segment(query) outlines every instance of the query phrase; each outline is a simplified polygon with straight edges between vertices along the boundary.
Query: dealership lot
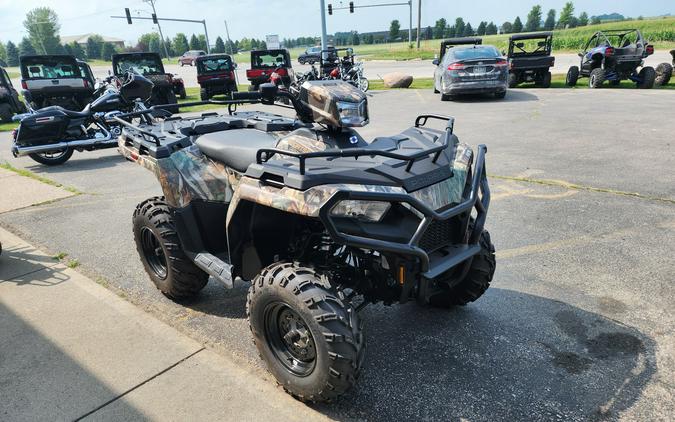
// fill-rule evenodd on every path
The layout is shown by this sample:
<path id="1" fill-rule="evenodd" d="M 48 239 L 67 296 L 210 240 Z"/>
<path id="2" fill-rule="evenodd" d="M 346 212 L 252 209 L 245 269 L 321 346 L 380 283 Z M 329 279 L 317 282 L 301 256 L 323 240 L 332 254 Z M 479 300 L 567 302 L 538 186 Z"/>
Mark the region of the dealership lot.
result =
<path id="1" fill-rule="evenodd" d="M 448 419 L 460 417 L 472 420 L 554 419 L 577 420 L 600 419 L 665 420 L 675 414 L 675 355 L 673 302 L 675 265 L 675 182 L 672 125 L 673 93 L 665 90 L 510 90 L 505 101 L 474 98 L 445 103 L 429 91 L 375 91 L 370 98 L 371 125 L 361 132 L 367 138 L 396 133 L 411 125 L 418 113 L 441 113 L 456 117 L 455 132 L 464 143 L 489 145 L 487 163 L 493 195 L 487 225 L 497 249 L 497 272 L 491 289 L 476 303 L 449 312 L 410 305 L 389 307 L 373 306 L 362 311 L 369 341 L 365 367 L 358 387 L 335 405 L 315 406 L 317 411 L 338 419 Z M 269 379 L 251 341 L 244 310 L 246 284 L 241 282 L 229 292 L 213 282 L 195 299 L 180 306 L 169 301 L 155 290 L 144 272 L 136 252 L 131 231 L 131 215 L 137 202 L 161 192 L 151 173 L 127 162 L 113 150 L 76 154 L 67 164 L 54 168 L 41 167 L 29 159 L 13 159 L 9 152 L 9 133 L 0 133 L 0 158 L 84 193 L 46 204 L 0 214 L 0 224 L 53 254 L 66 253 L 81 263 L 81 271 L 105 283 L 132 302 L 219 353 Z"/>

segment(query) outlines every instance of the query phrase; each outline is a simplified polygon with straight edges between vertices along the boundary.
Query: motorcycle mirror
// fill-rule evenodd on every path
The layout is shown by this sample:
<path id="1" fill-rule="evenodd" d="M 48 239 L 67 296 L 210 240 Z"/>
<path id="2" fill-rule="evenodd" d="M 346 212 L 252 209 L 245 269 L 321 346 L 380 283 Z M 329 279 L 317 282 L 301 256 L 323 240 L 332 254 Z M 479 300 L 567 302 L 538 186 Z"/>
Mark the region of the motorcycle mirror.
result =
<path id="1" fill-rule="evenodd" d="M 274 102 L 278 92 L 278 88 L 276 84 L 272 83 L 265 83 L 260 85 L 259 91 L 260 91 L 262 99 L 266 101 Z"/>

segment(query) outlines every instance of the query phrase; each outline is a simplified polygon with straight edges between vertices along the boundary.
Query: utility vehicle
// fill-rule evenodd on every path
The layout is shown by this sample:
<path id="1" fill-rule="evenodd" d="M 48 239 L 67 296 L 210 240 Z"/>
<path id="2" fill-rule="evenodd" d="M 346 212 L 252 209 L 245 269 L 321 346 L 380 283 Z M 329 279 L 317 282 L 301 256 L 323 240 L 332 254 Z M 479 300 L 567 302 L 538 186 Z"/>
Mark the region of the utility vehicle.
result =
<path id="1" fill-rule="evenodd" d="M 152 82 L 140 75 L 128 72 L 120 81 L 114 75 L 107 78 L 95 94 L 96 98 L 81 111 L 72 111 L 59 106 L 52 106 L 36 110 L 31 109 L 29 113 L 15 115 L 14 119 L 20 121 L 19 127 L 12 134 L 12 152 L 15 157 L 27 155 L 35 161 L 50 166 L 63 164 L 70 159 L 74 151 L 89 151 L 117 147 L 116 139 L 121 133 L 121 126 L 113 117 L 147 109 L 143 101 L 151 96 Z"/>
<path id="2" fill-rule="evenodd" d="M 664 62 L 659 64 L 656 68 L 655 73 L 656 71 L 655 85 L 660 86 L 668 84 L 672 76 L 673 72 L 673 66 L 675 66 L 675 49 L 670 51 L 671 56 L 673 57 L 672 61 L 672 65 L 669 63 Z"/>
<path id="3" fill-rule="evenodd" d="M 579 67 L 573 66 L 569 69 L 566 78 L 566 85 L 575 86 L 579 77 L 588 77 L 590 88 L 600 88 L 606 80 L 613 85 L 619 85 L 622 80 L 629 79 L 637 84 L 637 88 L 648 89 L 653 87 L 656 75 L 654 68 L 644 65 L 644 59 L 654 53 L 654 49 L 637 29 L 626 29 L 624 30 L 609 30 L 596 32 L 589 40 L 582 51 L 578 54 L 581 60 Z M 638 73 L 637 68 L 643 66 Z"/>
<path id="4" fill-rule="evenodd" d="M 269 49 L 267 50 L 255 50 L 251 51 L 250 56 L 251 68 L 246 71 L 247 78 L 250 83 L 249 91 L 257 91 L 261 84 L 269 82 L 273 73 L 280 77 L 282 82 L 285 87 L 289 87 L 294 78 L 291 60 L 288 50 L 284 49 Z"/>
<path id="5" fill-rule="evenodd" d="M 234 93 L 232 100 L 219 103 L 230 105 L 230 115 L 205 114 L 200 117 L 166 120 L 160 123 L 135 125 L 119 120 L 125 127 L 119 141 L 120 153 L 156 174 L 165 195 L 140 202 L 133 214 L 133 232 L 139 256 L 151 280 L 167 297 L 178 300 L 198 294 L 210 277 L 231 288 L 236 279 L 250 280 L 246 309 L 254 341 L 270 371 L 287 391 L 303 401 L 331 401 L 347 391 L 355 382 L 363 362 L 365 340 L 358 312 L 368 303 L 416 302 L 444 307 L 466 304 L 479 298 L 489 286 L 495 270 L 495 256 L 489 233 L 484 228 L 490 197 L 485 165 L 486 146 L 480 144 L 475 152 L 454 135 L 454 118 L 437 115 L 419 115 L 414 126 L 396 135 L 378 137 L 368 144 L 353 128 L 369 123 L 366 94 L 344 81 L 305 81 L 299 88 L 281 92 L 274 84 L 262 84 L 259 92 Z M 260 111 L 234 112 L 232 105 L 243 102 L 270 104 L 283 95 L 298 114 L 294 119 Z M 444 131 L 425 126 L 434 119 L 445 123 Z"/>
<path id="6" fill-rule="evenodd" d="M 161 58 L 158 53 L 142 52 L 136 52 L 134 53 L 126 53 L 114 54 L 112 58 L 113 74 L 118 77 L 122 77 L 125 73 L 130 72 L 138 73 L 153 82 L 154 85 L 152 93 L 148 103 L 152 105 L 168 105 L 177 103 L 176 91 L 179 91 L 179 95 L 185 99 L 185 90 L 183 81 L 179 78 L 175 78 L 172 74 L 165 72 Z M 167 106 L 166 109 L 172 112 L 177 112 L 179 108 Z"/>
<path id="7" fill-rule="evenodd" d="M 458 38 L 451 38 L 441 41 L 440 46 L 439 55 L 436 56 L 433 61 L 433 64 L 436 65 L 442 60 L 448 50 L 456 46 L 475 45 L 482 45 L 482 38 L 476 37 L 460 37 Z"/>
<path id="8" fill-rule="evenodd" d="M 215 95 L 225 95 L 229 96 L 232 92 L 237 92 L 237 86 L 235 74 L 235 65 L 229 55 L 224 54 L 202 55 L 195 59 L 197 70 L 197 79 L 200 86 L 200 100 L 208 100 Z"/>
<path id="9" fill-rule="evenodd" d="M 14 114 L 26 112 L 26 107 L 19 97 L 18 93 L 14 87 L 8 74 L 4 68 L 0 67 L 0 122 L 10 122 Z"/>
<path id="10" fill-rule="evenodd" d="M 512 35 L 509 38 L 509 45 L 508 52 L 501 52 L 506 55 L 509 67 L 508 86 L 510 88 L 516 87 L 518 84 L 526 82 L 534 82 L 537 87 L 549 88 L 551 84 L 551 75 L 550 68 L 554 66 L 555 57 L 551 56 L 553 33 L 551 32 Z"/>
<path id="11" fill-rule="evenodd" d="M 36 109 L 51 106 L 60 106 L 70 110 L 80 110 L 89 102 L 94 91 L 94 87 L 89 78 L 81 73 L 80 65 L 74 56 L 64 55 L 35 55 L 20 57 L 22 94 L 27 104 Z"/>

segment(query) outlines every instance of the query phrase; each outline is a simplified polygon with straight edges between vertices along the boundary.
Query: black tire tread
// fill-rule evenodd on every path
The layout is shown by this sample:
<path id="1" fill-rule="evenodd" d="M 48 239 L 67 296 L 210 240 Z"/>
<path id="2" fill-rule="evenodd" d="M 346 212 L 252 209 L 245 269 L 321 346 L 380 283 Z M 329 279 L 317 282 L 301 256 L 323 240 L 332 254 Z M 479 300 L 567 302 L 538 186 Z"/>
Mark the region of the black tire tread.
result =
<path id="1" fill-rule="evenodd" d="M 54 166 L 63 164 L 69 160 L 72 157 L 74 150 L 70 147 L 67 152 L 59 158 L 55 159 L 46 158 L 38 153 L 29 154 L 29 157 L 35 161 L 41 164 L 49 166 Z"/>
<path id="2" fill-rule="evenodd" d="M 305 303 L 317 323 L 321 328 L 328 347 L 330 381 L 318 387 L 316 392 L 305 395 L 280 382 L 279 383 L 287 392 L 301 401 L 318 402 L 331 402 L 353 387 L 357 379 L 362 365 L 365 348 L 362 326 L 351 303 L 343 300 L 344 296 L 333 287 L 326 278 L 316 273 L 314 269 L 302 266 L 297 263 L 279 262 L 266 267 L 253 281 L 247 295 L 246 310 L 247 317 L 250 321 L 251 310 L 256 297 L 267 286 L 288 290 Z M 262 357 L 261 347 L 265 347 L 265 341 L 256 334 L 251 325 L 254 342 Z"/>
<path id="3" fill-rule="evenodd" d="M 668 84 L 672 76 L 673 72 L 673 66 L 668 63 L 661 63 L 655 68 L 656 73 L 655 84 L 657 86 L 662 86 Z"/>
<path id="4" fill-rule="evenodd" d="M 654 87 L 656 76 L 656 71 L 651 66 L 646 66 L 641 69 L 638 76 L 642 79 L 640 83 L 636 84 L 639 89 L 650 89 Z"/>
<path id="5" fill-rule="evenodd" d="M 155 228 L 159 238 L 165 248 L 169 266 L 168 271 L 167 282 L 159 285 L 152 272 L 143 259 L 144 267 L 159 290 L 168 297 L 172 299 L 181 299 L 193 296 L 203 289 L 207 283 L 209 276 L 192 262 L 183 251 L 174 225 L 170 210 L 163 197 L 152 197 L 140 203 L 136 208 L 133 215 L 134 228 L 137 219 L 145 217 L 151 227 Z M 143 255 L 142 246 L 134 230 L 137 251 L 142 258 Z"/>
<path id="6" fill-rule="evenodd" d="M 436 295 L 430 298 L 430 304 L 434 306 L 447 308 L 459 305 L 462 306 L 474 301 L 483 295 L 489 287 L 492 280 L 496 267 L 495 248 L 491 241 L 490 235 L 488 231 L 484 230 L 481 234 L 479 241 L 481 247 L 481 251 L 473 257 L 470 270 L 461 282 L 447 291 Z"/>
<path id="7" fill-rule="evenodd" d="M 592 70 L 589 76 L 589 87 L 597 89 L 597 88 L 601 88 L 605 80 L 605 70 L 599 67 Z M 596 77 L 593 79 L 594 75 Z"/>

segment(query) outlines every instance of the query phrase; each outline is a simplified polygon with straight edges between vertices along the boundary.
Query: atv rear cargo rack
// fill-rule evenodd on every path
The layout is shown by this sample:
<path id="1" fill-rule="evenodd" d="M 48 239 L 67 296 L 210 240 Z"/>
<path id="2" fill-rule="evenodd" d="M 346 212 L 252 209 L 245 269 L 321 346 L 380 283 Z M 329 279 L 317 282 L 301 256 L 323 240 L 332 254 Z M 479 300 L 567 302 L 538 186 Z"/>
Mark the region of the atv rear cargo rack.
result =
<path id="1" fill-rule="evenodd" d="M 291 151 L 274 148 L 265 148 L 257 150 L 256 159 L 256 164 L 263 164 L 270 160 L 275 154 L 297 158 L 299 162 L 299 173 L 304 176 L 306 172 L 306 160 L 312 158 L 340 158 L 353 157 L 357 159 L 362 156 L 370 156 L 368 157 L 380 156 L 391 158 L 407 162 L 406 171 L 410 172 L 415 161 L 428 156 L 434 154 L 432 161 L 434 163 L 437 161 L 442 151 L 448 147 L 450 138 L 453 133 L 454 125 L 454 117 L 433 114 L 419 115 L 415 121 L 415 128 L 424 127 L 429 119 L 434 119 L 447 121 L 442 144 L 438 146 L 410 155 L 406 155 L 385 151 L 365 148 L 342 149 L 330 151 L 323 151 L 304 153 L 299 153 Z"/>

